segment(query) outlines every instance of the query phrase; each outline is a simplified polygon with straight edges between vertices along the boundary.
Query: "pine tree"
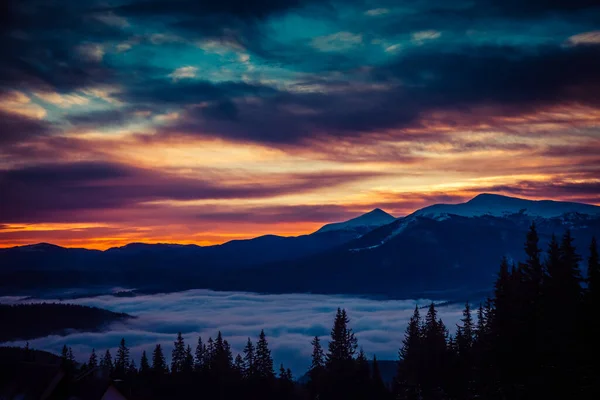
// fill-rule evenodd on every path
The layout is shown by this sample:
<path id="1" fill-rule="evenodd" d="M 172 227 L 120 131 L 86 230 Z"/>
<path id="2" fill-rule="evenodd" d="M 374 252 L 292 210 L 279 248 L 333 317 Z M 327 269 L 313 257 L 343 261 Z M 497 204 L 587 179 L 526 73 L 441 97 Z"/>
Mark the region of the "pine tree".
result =
<path id="1" fill-rule="evenodd" d="M 122 338 L 118 349 L 114 364 L 115 370 L 115 374 L 119 377 L 123 377 L 125 374 L 130 363 L 129 355 L 130 351 L 126 344 L 125 340 L 126 339 Z"/>
<path id="2" fill-rule="evenodd" d="M 182 372 L 190 374 L 194 369 L 194 358 L 191 347 L 192 346 L 188 345 L 185 351 L 185 354 L 183 363 L 182 368 Z"/>
<path id="3" fill-rule="evenodd" d="M 186 350 L 184 340 L 182 336 L 181 332 L 178 332 L 176 341 L 174 343 L 174 347 L 172 351 L 171 371 L 173 374 L 177 374 L 183 371 L 183 367 L 185 359 L 185 354 Z"/>
<path id="4" fill-rule="evenodd" d="M 475 337 L 476 329 L 474 325 L 472 317 L 471 312 L 470 304 L 467 302 L 463 311 L 462 326 L 459 326 L 461 333 L 461 339 L 459 342 L 457 334 L 457 342 L 459 353 L 464 355 L 469 354 L 472 348 Z"/>
<path id="5" fill-rule="evenodd" d="M 63 345 L 63 347 L 61 351 L 61 365 L 66 368 L 68 365 L 68 347 L 65 345 Z"/>
<path id="6" fill-rule="evenodd" d="M 348 327 L 349 319 L 345 310 L 338 308 L 331 333 L 331 339 L 328 345 L 328 352 L 326 356 L 326 364 L 328 369 L 333 370 L 343 368 L 349 365 L 353 359 L 357 346 L 357 341 L 352 330 Z"/>
<path id="7" fill-rule="evenodd" d="M 264 330 L 261 330 L 257 344 L 256 349 L 255 366 L 256 375 L 262 378 L 269 379 L 274 377 L 273 362 Z"/>
<path id="8" fill-rule="evenodd" d="M 280 364 L 279 375 L 279 379 L 283 380 L 287 380 L 287 372 L 283 364 L 283 363 Z"/>
<path id="9" fill-rule="evenodd" d="M 374 354 L 372 364 L 372 382 L 373 390 L 372 388 L 373 395 L 370 397 L 373 399 L 383 399 L 388 397 L 388 390 L 382 378 L 381 373 L 377 359 L 376 355 Z"/>
<path id="10" fill-rule="evenodd" d="M 135 378 L 135 377 L 138 373 L 135 362 L 132 358 L 129 363 L 126 371 L 126 375 L 131 379 Z"/>
<path id="11" fill-rule="evenodd" d="M 206 347 L 203 343 L 201 337 L 199 337 L 195 352 L 194 366 L 197 371 L 199 371 L 203 369 L 206 349 Z"/>
<path id="12" fill-rule="evenodd" d="M 107 349 L 103 357 L 100 362 L 100 367 L 101 367 L 106 370 L 107 370 L 112 374 L 114 368 L 111 354 L 109 349 Z"/>
<path id="13" fill-rule="evenodd" d="M 313 347 L 311 362 L 310 371 L 321 370 L 325 367 L 325 355 L 318 336 L 315 336 L 311 342 L 311 344 Z"/>
<path id="14" fill-rule="evenodd" d="M 142 375 L 146 376 L 150 373 L 151 369 L 147 355 L 145 350 L 144 350 L 141 357 L 140 364 L 140 370 L 139 368 L 140 375 Z"/>
<path id="15" fill-rule="evenodd" d="M 428 373 L 423 375 L 422 388 L 424 396 L 433 399 L 441 397 L 447 350 L 446 345 L 447 330 L 442 321 L 437 318 L 437 311 L 433 302 L 431 303 L 425 318 L 423 329 L 423 349 L 422 351 L 424 364 L 427 367 Z"/>
<path id="16" fill-rule="evenodd" d="M 67 357 L 69 365 L 72 367 L 74 367 L 76 362 L 75 363 L 75 358 L 71 347 L 69 347 L 68 350 L 68 357 Z"/>
<path id="17" fill-rule="evenodd" d="M 522 278 L 527 284 L 528 295 L 530 296 L 529 300 L 533 301 L 538 298 L 541 292 L 541 287 L 544 274 L 543 268 L 540 257 L 541 253 L 541 249 L 539 247 L 539 239 L 535 223 L 532 223 L 526 238 L 525 249 L 527 257 L 526 261 L 520 265 Z"/>
<path id="18" fill-rule="evenodd" d="M 213 367 L 215 358 L 215 345 L 213 340 L 212 337 L 209 337 L 204 353 L 204 363 L 205 369 L 209 370 Z"/>
<path id="19" fill-rule="evenodd" d="M 358 392 L 362 394 L 362 395 L 358 397 L 363 397 L 369 393 L 371 388 L 370 387 L 371 374 L 368 360 L 364 351 L 361 347 L 356 358 L 356 370 L 355 383 L 358 387 Z"/>
<path id="20" fill-rule="evenodd" d="M 98 365 L 98 361 L 96 353 L 94 347 L 89 358 L 88 364 L 88 368 L 91 369 L 96 368 Z"/>
<path id="21" fill-rule="evenodd" d="M 322 383 L 325 371 L 325 355 L 318 336 L 315 336 L 311 342 L 313 348 L 310 367 L 308 373 L 310 379 L 309 386 L 310 398 L 314 399 L 318 398 L 322 389 Z"/>
<path id="22" fill-rule="evenodd" d="M 250 338 L 248 338 L 247 343 L 243 350 L 244 356 L 244 365 L 245 377 L 249 378 L 254 376 L 255 372 L 255 349 L 253 344 Z"/>
<path id="23" fill-rule="evenodd" d="M 245 376 L 245 364 L 243 359 L 241 355 L 237 354 L 234 361 L 234 365 L 233 367 L 236 372 L 242 377 Z"/>
<path id="24" fill-rule="evenodd" d="M 166 374 L 169 372 L 165 357 L 164 356 L 161 345 L 157 344 L 153 352 L 152 359 L 152 372 L 158 375 Z"/>
<path id="25" fill-rule="evenodd" d="M 564 280 L 560 284 L 564 289 L 563 294 L 567 297 L 562 300 L 568 301 L 569 306 L 575 306 L 580 302 L 582 293 L 581 284 L 582 279 L 579 264 L 581 260 L 581 256 L 578 255 L 573 244 L 574 239 L 573 239 L 569 230 L 567 230 L 563 236 L 560 249 L 561 253 L 561 262 L 562 272 L 559 277 Z"/>
<path id="26" fill-rule="evenodd" d="M 420 378 L 422 374 L 422 345 L 423 341 L 420 312 L 417 304 L 412 316 L 406 329 L 403 344 L 399 351 L 399 358 L 398 369 L 394 386 L 394 392 L 397 398 L 412 400 L 419 398 L 421 394 L 420 383 Z"/>

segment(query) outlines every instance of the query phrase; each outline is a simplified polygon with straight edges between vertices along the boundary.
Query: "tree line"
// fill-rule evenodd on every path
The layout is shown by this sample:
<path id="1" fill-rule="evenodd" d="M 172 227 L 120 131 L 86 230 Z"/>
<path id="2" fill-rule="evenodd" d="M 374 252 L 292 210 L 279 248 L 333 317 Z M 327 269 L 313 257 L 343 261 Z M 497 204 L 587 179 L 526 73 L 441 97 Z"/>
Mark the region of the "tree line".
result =
<path id="1" fill-rule="evenodd" d="M 0 321 L 2 321 L 0 332 L 0 342 L 4 342 L 16 340 L 26 340 L 56 334 L 61 334 L 68 329 L 91 331 L 97 330 L 109 323 L 130 318 L 132 317 L 123 313 L 117 313 L 95 307 L 71 304 L 55 303 L 48 303 L 44 302 L 31 304 L 0 304 Z"/>
<path id="2" fill-rule="evenodd" d="M 176 398 L 189 399 L 201 398 L 234 399 L 242 398 L 327 400 L 334 399 L 412 400 L 531 399 L 585 399 L 600 398 L 600 365 L 595 357 L 599 346 L 600 328 L 596 319 L 600 305 L 600 264 L 596 240 L 591 242 L 585 280 L 581 272 L 581 258 L 574 247 L 571 233 L 567 230 L 560 239 L 554 235 L 543 251 L 540 245 L 536 227 L 532 224 L 526 238 L 525 246 L 526 260 L 517 263 L 502 259 L 493 294 L 474 309 L 468 302 L 453 336 L 439 316 L 435 304 L 430 304 L 422 317 L 420 308 L 416 307 L 406 329 L 399 353 L 397 375 L 391 384 L 383 382 L 376 357 L 370 363 L 350 326 L 350 320 L 344 308 L 337 310 L 327 346 L 323 346 L 319 337 L 312 338 L 312 356 L 306 384 L 295 381 L 290 370 L 281 365 L 276 373 L 265 333 L 261 331 L 256 344 L 249 338 L 243 352 L 233 357 L 230 345 L 219 332 L 216 339 L 198 340 L 193 349 L 178 333 L 168 365 L 162 346 L 158 343 L 150 355 L 143 352 L 138 366 L 132 358 L 123 338 L 113 360 L 110 350 L 99 356 L 94 350 L 81 370 L 101 366 L 107 368 L 132 399 Z M 75 371 L 75 364 L 71 350 L 64 346 L 62 360 L 67 370 Z"/>

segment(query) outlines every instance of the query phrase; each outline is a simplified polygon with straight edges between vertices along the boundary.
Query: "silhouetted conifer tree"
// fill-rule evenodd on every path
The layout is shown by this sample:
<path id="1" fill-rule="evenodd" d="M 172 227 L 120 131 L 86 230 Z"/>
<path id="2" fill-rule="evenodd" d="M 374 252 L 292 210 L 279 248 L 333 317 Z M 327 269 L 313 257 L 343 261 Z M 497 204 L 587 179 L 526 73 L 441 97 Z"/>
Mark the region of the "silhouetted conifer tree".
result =
<path id="1" fill-rule="evenodd" d="M 125 340 L 123 337 L 120 342 L 114 364 L 115 371 L 115 375 L 121 378 L 125 376 L 128 367 L 130 363 L 129 355 L 130 351 L 126 344 Z"/>
<path id="2" fill-rule="evenodd" d="M 130 379 L 134 379 L 138 373 L 135 362 L 133 359 L 131 359 L 128 365 L 126 372 L 126 376 Z"/>
<path id="3" fill-rule="evenodd" d="M 139 368 L 140 375 L 148 376 L 151 370 L 151 369 L 147 355 L 145 350 L 144 350 L 141 357 L 140 364 L 140 370 Z"/>
<path id="4" fill-rule="evenodd" d="M 372 364 L 372 388 L 370 391 L 369 399 L 379 399 L 381 400 L 389 397 L 388 390 L 382 378 L 377 358 L 374 354 Z"/>
<path id="5" fill-rule="evenodd" d="M 399 359 L 397 375 L 394 385 L 394 394 L 398 399 L 416 400 L 421 398 L 420 376 L 422 375 L 423 367 L 422 359 L 423 339 L 421 326 L 422 324 L 418 305 L 416 305 L 412 316 L 406 329 L 404 338 L 399 353 Z"/>
<path id="6" fill-rule="evenodd" d="M 215 355 L 215 345 L 213 340 L 212 337 L 209 337 L 204 354 L 204 364 L 206 369 L 211 369 L 214 363 Z"/>
<path id="7" fill-rule="evenodd" d="M 250 338 L 248 338 L 247 343 L 243 350 L 244 356 L 244 376 L 247 378 L 253 377 L 255 374 L 255 349 L 253 344 Z"/>
<path id="8" fill-rule="evenodd" d="M 91 369 L 96 368 L 98 365 L 98 361 L 96 353 L 94 348 L 93 348 L 90 356 L 88 362 L 88 368 Z"/>
<path id="9" fill-rule="evenodd" d="M 241 355 L 237 354 L 234 360 L 234 363 L 233 368 L 234 368 L 236 372 L 240 374 L 240 376 L 244 376 L 245 372 L 245 364 L 243 359 Z"/>
<path id="10" fill-rule="evenodd" d="M 264 330 L 261 330 L 257 344 L 256 349 L 256 353 L 254 365 L 257 376 L 264 378 L 274 378 L 273 362 Z"/>
<path id="11" fill-rule="evenodd" d="M 164 356 L 162 348 L 160 344 L 157 344 L 153 352 L 152 357 L 152 372 L 159 375 L 167 374 L 169 371 L 166 360 Z"/>
<path id="12" fill-rule="evenodd" d="M 328 351 L 326 355 L 326 363 L 328 369 L 333 370 L 346 366 L 353 360 L 357 345 L 357 341 L 352 330 L 348 327 L 349 319 L 345 310 L 338 308 L 335 318 L 333 327 L 331 331 L 331 339 L 328 345 Z"/>
<path id="13" fill-rule="evenodd" d="M 100 367 L 107 370 L 112 374 L 114 367 L 111 354 L 109 349 L 107 349 L 103 357 L 100 362 Z"/>
<path id="14" fill-rule="evenodd" d="M 183 371 L 184 367 L 186 351 L 184 340 L 182 336 L 181 332 L 178 332 L 176 340 L 174 343 L 174 347 L 172 351 L 171 370 L 172 374 L 177 374 Z"/>

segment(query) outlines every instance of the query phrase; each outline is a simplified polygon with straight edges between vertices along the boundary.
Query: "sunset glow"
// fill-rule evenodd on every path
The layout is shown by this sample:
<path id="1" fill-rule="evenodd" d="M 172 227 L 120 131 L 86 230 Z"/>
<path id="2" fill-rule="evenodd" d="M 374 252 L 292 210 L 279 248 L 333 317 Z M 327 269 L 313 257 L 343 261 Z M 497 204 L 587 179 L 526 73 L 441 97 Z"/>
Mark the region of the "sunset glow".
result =
<path id="1" fill-rule="evenodd" d="M 600 38 L 592 17 L 576 9 L 559 14 L 530 8 L 512 16 L 499 1 L 490 9 L 459 1 L 440 2 L 439 9 L 419 1 L 400 6 L 390 1 L 261 1 L 238 8 L 194 1 L 132 0 L 75 2 L 63 1 L 9 5 L 10 19 L 0 18 L 4 58 L 0 65 L 0 248 L 46 241 L 63 246 L 103 249 L 135 242 L 209 245 L 266 234 L 299 235 L 313 232 L 326 223 L 348 219 L 378 207 L 398 217 L 430 204 L 462 202 L 484 191 L 533 199 L 567 200 L 600 205 Z"/>

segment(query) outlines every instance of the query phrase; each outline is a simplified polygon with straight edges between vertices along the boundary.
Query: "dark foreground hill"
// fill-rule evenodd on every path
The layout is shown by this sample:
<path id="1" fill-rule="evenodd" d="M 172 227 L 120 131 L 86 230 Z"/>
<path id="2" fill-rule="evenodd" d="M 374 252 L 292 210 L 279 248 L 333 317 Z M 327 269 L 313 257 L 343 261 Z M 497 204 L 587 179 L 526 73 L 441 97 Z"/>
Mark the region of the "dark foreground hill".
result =
<path id="1" fill-rule="evenodd" d="M 36 304 L 20 304 L 14 305 L 0 304 L 0 320 L 2 328 L 0 330 L 0 342 L 5 342 L 17 340 L 26 340 L 55 334 L 60 335 L 70 330 L 89 331 L 99 331 L 108 324 L 114 322 L 126 320 L 133 317 L 123 313 L 117 313 L 98 308 L 71 304 L 38 303 Z"/>

